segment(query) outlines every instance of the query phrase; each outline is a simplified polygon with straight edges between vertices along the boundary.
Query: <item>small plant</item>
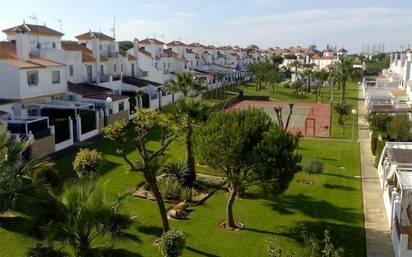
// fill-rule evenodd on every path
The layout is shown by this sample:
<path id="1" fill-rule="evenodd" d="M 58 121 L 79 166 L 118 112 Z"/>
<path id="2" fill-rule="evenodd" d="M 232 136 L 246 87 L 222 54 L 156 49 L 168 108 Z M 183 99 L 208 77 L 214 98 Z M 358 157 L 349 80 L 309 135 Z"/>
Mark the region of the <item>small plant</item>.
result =
<path id="1" fill-rule="evenodd" d="M 267 256 L 270 257 L 344 257 L 344 249 L 339 247 L 340 248 L 335 248 L 332 241 L 329 230 L 324 230 L 324 236 L 323 240 L 319 240 L 313 236 L 309 236 L 307 230 L 303 230 L 302 236 L 304 241 L 304 245 L 299 252 L 301 254 L 296 254 L 281 248 L 277 243 L 275 239 L 269 240 L 267 251 Z"/>
<path id="2" fill-rule="evenodd" d="M 171 199 L 179 199 L 182 191 L 182 187 L 177 179 L 171 176 L 163 176 L 158 182 L 159 191 L 164 198 Z"/>
<path id="3" fill-rule="evenodd" d="M 74 170 L 80 178 L 89 178 L 93 176 L 94 174 L 98 169 L 102 163 L 103 161 L 103 157 L 101 153 L 94 149 L 92 150 L 86 148 L 84 149 L 80 149 L 80 150 L 77 154 L 73 163 L 73 166 Z"/>
<path id="4" fill-rule="evenodd" d="M 314 174 L 318 174 L 322 172 L 324 168 L 324 164 L 323 163 L 320 159 L 316 158 L 311 158 L 305 163 L 302 170 L 308 174 L 307 182 L 309 183 L 309 176 L 313 175 Z"/>
<path id="5" fill-rule="evenodd" d="M 192 183 L 192 175 L 189 168 L 188 169 L 187 165 L 181 162 L 172 162 L 168 164 L 164 167 L 164 172 L 170 176 L 171 176 L 178 180 L 178 181 L 182 187 L 187 187 L 191 185 Z"/>
<path id="6" fill-rule="evenodd" d="M 60 185 L 60 177 L 54 166 L 48 165 L 46 166 L 45 166 L 35 170 L 32 177 L 32 181 L 34 185 L 48 188 L 52 188 L 54 189 L 59 187 Z"/>
<path id="7" fill-rule="evenodd" d="M 175 229 L 173 229 L 169 231 L 164 233 L 161 238 L 159 244 L 159 248 L 161 252 L 161 254 L 165 257 L 176 257 L 180 256 L 182 252 L 185 247 L 185 236 L 183 232 Z"/>

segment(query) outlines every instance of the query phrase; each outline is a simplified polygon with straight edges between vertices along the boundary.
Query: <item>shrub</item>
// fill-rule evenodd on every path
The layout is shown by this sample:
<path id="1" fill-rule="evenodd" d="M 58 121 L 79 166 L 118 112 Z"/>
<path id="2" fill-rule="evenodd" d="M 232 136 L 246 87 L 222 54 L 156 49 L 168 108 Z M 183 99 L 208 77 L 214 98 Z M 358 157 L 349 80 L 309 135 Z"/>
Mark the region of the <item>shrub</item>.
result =
<path id="1" fill-rule="evenodd" d="M 182 188 L 179 182 L 176 178 L 169 176 L 163 176 L 158 182 L 158 184 L 159 190 L 163 197 L 169 199 L 179 199 L 182 191 Z"/>
<path id="2" fill-rule="evenodd" d="M 34 171 L 32 178 L 32 181 L 34 185 L 43 187 L 58 188 L 60 184 L 60 177 L 54 166 L 49 165 L 49 166 L 42 167 Z"/>
<path id="3" fill-rule="evenodd" d="M 181 162 L 174 162 L 167 164 L 164 169 L 164 172 L 169 175 L 177 179 L 182 187 L 187 187 L 193 184 L 192 174 L 186 164 L 185 164 Z"/>
<path id="4" fill-rule="evenodd" d="M 58 250 L 55 250 L 53 247 L 47 246 L 40 244 L 36 244 L 35 246 L 27 250 L 25 257 L 66 257 L 70 256 L 68 254 Z"/>
<path id="5" fill-rule="evenodd" d="M 397 141 L 407 141 L 409 140 L 411 136 L 410 132 L 412 127 L 412 121 L 410 121 L 408 115 L 406 114 L 397 114 L 387 125 L 387 130 L 389 135 L 391 139 L 393 139 Z"/>
<path id="6" fill-rule="evenodd" d="M 159 243 L 159 248 L 161 252 L 161 254 L 165 257 L 175 257 L 180 256 L 185 246 L 185 236 L 183 232 L 175 229 L 173 229 L 163 234 Z"/>
<path id="7" fill-rule="evenodd" d="M 391 115 L 387 114 L 370 114 L 367 116 L 367 120 L 369 124 L 369 126 L 372 131 L 382 131 L 382 132 L 386 131 L 387 127 L 387 125 L 393 118 Z"/>
<path id="8" fill-rule="evenodd" d="M 80 178 L 85 177 L 92 177 L 94 173 L 98 170 L 103 161 L 103 157 L 101 153 L 94 149 L 92 151 L 86 148 L 84 149 L 80 149 L 80 150 L 77 154 L 73 163 L 73 166 L 74 170 Z"/>
<path id="9" fill-rule="evenodd" d="M 375 167 L 378 167 L 379 161 L 383 150 L 385 146 L 387 141 L 385 140 L 381 140 L 383 141 L 377 141 L 376 151 L 375 160 Z"/>
<path id="10" fill-rule="evenodd" d="M 309 175 L 321 173 L 323 171 L 324 165 L 322 161 L 320 159 L 316 158 L 311 158 L 305 163 L 303 167 L 303 171 L 307 172 Z"/>
<path id="11" fill-rule="evenodd" d="M 374 156 L 375 154 L 376 156 L 376 148 L 379 136 L 381 136 L 382 139 L 388 139 L 388 136 L 386 132 L 373 131 L 372 133 L 371 140 L 371 150 Z"/>

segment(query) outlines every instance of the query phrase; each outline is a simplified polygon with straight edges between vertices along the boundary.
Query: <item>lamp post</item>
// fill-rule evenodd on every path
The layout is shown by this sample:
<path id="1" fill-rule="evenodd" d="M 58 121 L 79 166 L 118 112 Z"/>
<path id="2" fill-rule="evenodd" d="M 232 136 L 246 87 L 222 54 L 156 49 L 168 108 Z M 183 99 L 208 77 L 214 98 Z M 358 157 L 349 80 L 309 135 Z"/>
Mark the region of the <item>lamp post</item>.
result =
<path id="1" fill-rule="evenodd" d="M 355 140 L 355 116 L 357 115 L 357 111 L 356 109 L 352 109 L 351 113 L 352 115 L 352 141 L 354 144 Z"/>
<path id="2" fill-rule="evenodd" d="M 105 126 L 108 125 L 109 121 L 109 117 L 111 114 L 110 115 L 110 110 L 112 106 L 113 99 L 111 97 L 107 97 L 106 100 L 107 105 L 106 108 L 104 120 Z"/>

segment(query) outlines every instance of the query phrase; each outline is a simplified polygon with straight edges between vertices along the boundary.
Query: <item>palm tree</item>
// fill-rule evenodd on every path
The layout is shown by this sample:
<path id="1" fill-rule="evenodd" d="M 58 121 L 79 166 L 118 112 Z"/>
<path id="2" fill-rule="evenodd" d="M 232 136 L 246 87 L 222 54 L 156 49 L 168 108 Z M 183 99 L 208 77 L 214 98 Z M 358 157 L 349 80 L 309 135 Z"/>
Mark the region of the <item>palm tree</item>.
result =
<path id="1" fill-rule="evenodd" d="M 342 107 L 345 103 L 345 99 L 347 82 L 351 77 L 353 70 L 353 64 L 352 59 L 348 58 L 341 58 L 336 68 L 337 72 L 340 74 L 340 83 L 341 89 L 340 100 L 339 102 Z"/>
<path id="2" fill-rule="evenodd" d="M 330 86 L 330 102 L 333 103 L 334 99 L 334 88 L 336 84 L 340 85 L 341 79 L 341 74 L 336 70 L 334 70 L 330 72 L 328 77 L 327 82 Z M 340 89 L 340 86 L 339 87 Z"/>
<path id="3" fill-rule="evenodd" d="M 61 246 L 68 246 L 72 248 L 76 257 L 91 257 L 99 255 L 93 246 L 97 240 L 103 239 L 109 244 L 108 248 L 113 247 L 114 243 L 119 240 L 129 240 L 138 241 L 137 237 L 127 232 L 134 222 L 133 217 L 118 213 L 118 201 L 114 204 L 108 204 L 104 197 L 103 193 L 90 182 L 82 181 L 66 186 L 61 196 L 56 196 L 49 192 L 42 191 L 38 209 L 34 215 L 33 221 L 40 226 L 41 231 L 43 231 L 41 243 L 28 251 L 32 254 L 47 249 L 53 249 L 57 242 Z"/>
<path id="4" fill-rule="evenodd" d="M 174 80 L 173 80 L 166 85 L 166 89 L 170 92 L 174 93 L 181 92 L 184 97 L 188 97 L 191 92 L 193 92 L 196 94 L 203 92 L 206 88 L 200 79 L 195 77 L 192 73 L 188 72 L 184 72 L 186 73 L 178 73 L 176 76 L 178 77 Z"/>
<path id="5" fill-rule="evenodd" d="M 324 70 L 319 70 L 321 71 L 315 71 L 312 73 L 312 77 L 317 80 L 318 80 L 318 86 L 316 96 L 316 102 L 318 102 L 318 96 L 319 98 L 321 94 L 321 90 L 324 85 L 325 81 L 327 81 L 329 76 L 329 73 Z"/>
<path id="6" fill-rule="evenodd" d="M 6 211 L 11 208 L 13 208 L 17 197 L 32 189 L 31 177 L 34 170 L 50 164 L 41 159 L 31 158 L 25 161 L 24 154 L 29 148 L 33 141 L 27 138 L 20 138 L 9 133 L 5 125 L 0 124 L 0 213 Z"/>
<path id="7" fill-rule="evenodd" d="M 186 152 L 186 165 L 189 170 L 190 174 L 190 180 L 191 182 L 189 186 L 192 187 L 195 180 L 196 182 L 196 171 L 195 160 L 193 152 L 193 144 L 192 137 L 194 128 L 197 124 L 206 119 L 206 114 L 208 107 L 199 97 L 195 98 L 190 98 L 186 97 L 179 100 L 176 105 L 176 112 L 175 114 L 178 121 L 182 126 L 185 132 Z"/>

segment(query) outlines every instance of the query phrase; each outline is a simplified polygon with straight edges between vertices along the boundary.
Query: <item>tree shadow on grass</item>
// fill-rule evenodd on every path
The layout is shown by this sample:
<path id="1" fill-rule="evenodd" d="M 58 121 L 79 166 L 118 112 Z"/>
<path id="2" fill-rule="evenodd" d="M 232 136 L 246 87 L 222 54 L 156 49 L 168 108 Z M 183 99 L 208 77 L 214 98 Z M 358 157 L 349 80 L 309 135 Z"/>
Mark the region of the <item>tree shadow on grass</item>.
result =
<path id="1" fill-rule="evenodd" d="M 355 191 L 355 188 L 353 187 L 341 185 L 338 185 L 326 183 L 326 184 L 323 185 L 324 188 L 334 190 L 353 191 Z"/>
<path id="2" fill-rule="evenodd" d="M 163 231 L 164 230 L 160 227 L 156 226 L 140 226 L 136 229 L 140 232 L 147 235 L 151 235 L 159 237 L 162 235 Z"/>
<path id="3" fill-rule="evenodd" d="M 124 249 L 111 249 L 101 248 L 97 248 L 93 251 L 96 255 L 97 256 L 116 257 L 143 257 L 141 254 Z"/>
<path id="4" fill-rule="evenodd" d="M 40 239 L 41 237 L 41 233 L 39 230 L 31 220 L 27 218 L 19 216 L 12 216 L 10 217 L 0 216 L 0 227 L 8 231 L 24 235 L 28 237 L 36 239 Z"/>
<path id="5" fill-rule="evenodd" d="M 209 253 L 193 248 L 189 246 L 185 246 L 187 247 L 185 249 L 192 252 L 198 256 L 215 257 L 219 257 L 221 256 Z"/>
<path id="6" fill-rule="evenodd" d="M 258 229 L 245 227 L 243 230 L 248 231 L 249 231 L 261 234 L 275 235 L 279 234 L 278 233 L 270 231 Z"/>
<path id="7" fill-rule="evenodd" d="M 327 173 L 323 172 L 322 175 L 337 177 L 342 178 L 354 180 L 357 179 L 354 176 L 350 176 L 338 174 L 332 173 Z"/>
<path id="8" fill-rule="evenodd" d="M 283 214 L 292 214 L 298 212 L 303 214 L 308 217 L 326 220 L 335 220 L 335 221 L 351 223 L 351 222 L 361 220 L 363 217 L 362 213 L 356 213 L 353 208 L 348 208 L 338 207 L 328 202 L 323 200 L 319 200 L 312 197 L 301 194 L 295 195 L 282 196 L 276 199 L 270 203 L 274 211 Z"/>
<path id="9" fill-rule="evenodd" d="M 323 234 L 325 230 L 329 230 L 331 234 L 333 244 L 335 248 L 342 247 L 345 252 L 345 256 L 350 257 L 358 257 L 365 256 L 365 247 L 364 228 L 360 226 L 356 226 L 341 224 L 332 223 L 323 221 L 313 222 L 315 221 L 306 221 L 297 223 L 292 227 L 284 227 L 283 230 L 285 232 L 278 233 L 278 235 L 290 238 L 302 244 L 303 244 L 303 235 L 306 231 L 310 237 L 315 237 L 321 240 L 323 239 Z M 321 247 L 323 247 L 322 241 L 321 243 Z"/>

